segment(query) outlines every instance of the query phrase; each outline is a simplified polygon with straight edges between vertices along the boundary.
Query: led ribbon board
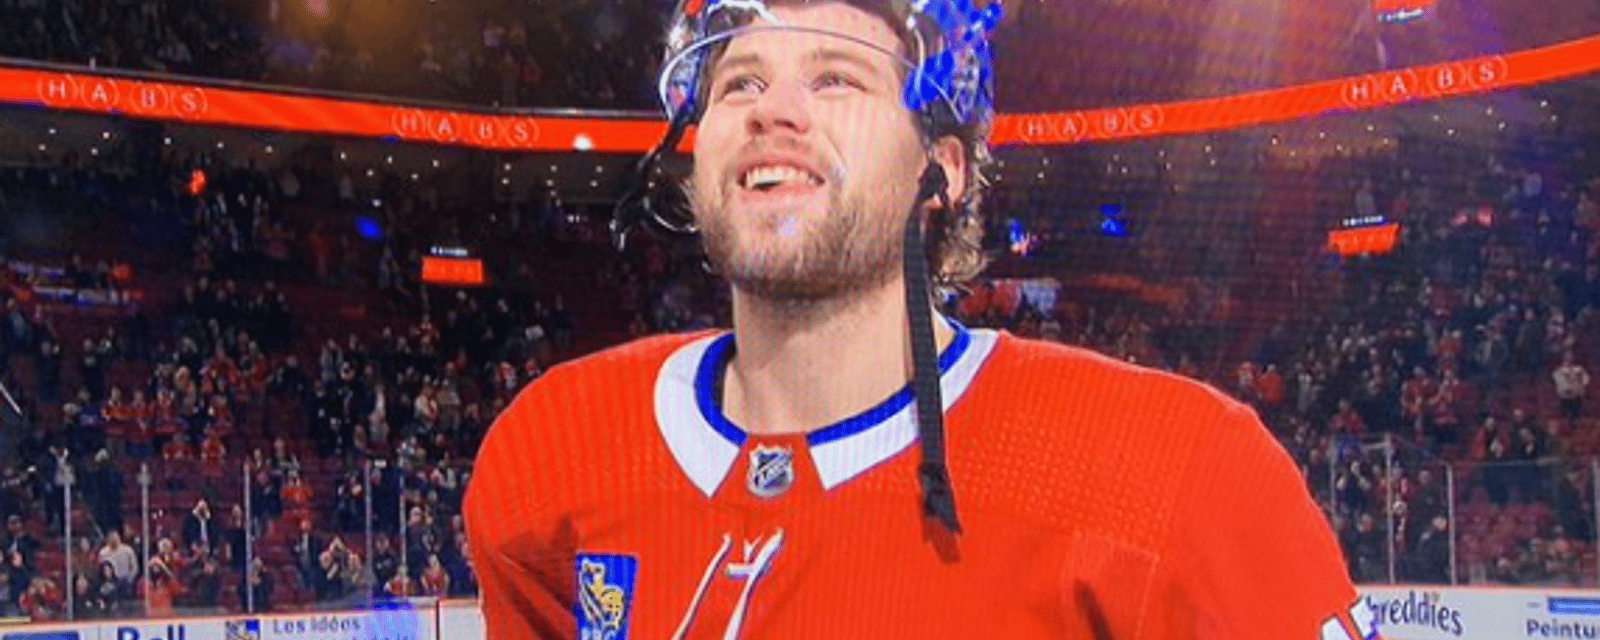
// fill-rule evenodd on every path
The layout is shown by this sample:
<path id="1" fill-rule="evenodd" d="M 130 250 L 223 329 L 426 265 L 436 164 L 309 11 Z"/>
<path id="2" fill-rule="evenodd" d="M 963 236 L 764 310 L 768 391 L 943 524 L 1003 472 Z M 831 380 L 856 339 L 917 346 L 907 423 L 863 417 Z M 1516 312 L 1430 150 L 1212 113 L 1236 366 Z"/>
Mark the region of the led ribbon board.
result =
<path id="1" fill-rule="evenodd" d="M 646 153 L 661 139 L 667 124 L 659 119 L 537 116 L 505 112 L 475 112 L 296 93 L 236 85 L 188 83 L 143 76 L 70 70 L 13 60 L 0 60 L 0 103 L 193 124 L 458 146 L 496 151 Z M 994 145 L 1070 145 L 1086 142 L 1201 133 L 1490 92 L 1600 72 L 1600 39 L 1598 35 L 1541 48 L 1217 98 L 1079 111 L 997 115 L 991 140 Z M 692 148 L 692 130 L 679 147 L 683 152 Z"/>

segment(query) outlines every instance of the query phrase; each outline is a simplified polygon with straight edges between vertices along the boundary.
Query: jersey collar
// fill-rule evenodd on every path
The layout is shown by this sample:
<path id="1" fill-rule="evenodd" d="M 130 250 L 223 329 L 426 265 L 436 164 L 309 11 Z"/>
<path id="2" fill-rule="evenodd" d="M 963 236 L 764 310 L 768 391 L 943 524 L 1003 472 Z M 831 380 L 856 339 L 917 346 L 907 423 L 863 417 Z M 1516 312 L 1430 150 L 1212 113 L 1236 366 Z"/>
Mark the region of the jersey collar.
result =
<path id="1" fill-rule="evenodd" d="M 681 347 L 668 357 L 658 375 L 654 392 L 655 414 L 665 443 L 684 473 L 707 498 L 717 491 L 749 436 L 722 413 L 713 395 L 716 372 L 729 358 L 734 337 L 731 331 L 702 338 Z M 823 489 L 831 489 L 902 451 L 917 439 L 912 388 L 908 385 L 873 408 L 805 436 Z M 946 411 L 964 394 L 994 346 L 999 334 L 990 330 L 968 330 L 952 320 L 945 319 L 957 332 L 939 359 L 942 402 Z"/>

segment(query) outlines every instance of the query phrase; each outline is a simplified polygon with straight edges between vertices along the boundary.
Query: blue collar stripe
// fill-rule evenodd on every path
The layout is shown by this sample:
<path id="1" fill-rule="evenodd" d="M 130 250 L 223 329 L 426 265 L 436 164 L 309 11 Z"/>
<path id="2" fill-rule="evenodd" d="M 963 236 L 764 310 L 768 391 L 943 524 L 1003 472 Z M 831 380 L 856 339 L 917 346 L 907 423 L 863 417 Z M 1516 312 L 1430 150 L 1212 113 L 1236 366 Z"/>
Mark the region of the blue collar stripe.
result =
<path id="1" fill-rule="evenodd" d="M 707 348 L 699 364 L 694 383 L 697 406 L 703 418 L 725 440 L 742 447 L 749 436 L 730 421 L 720 409 L 713 395 L 718 368 L 726 364 L 728 353 L 734 343 L 734 334 L 729 333 L 714 340 Z M 813 432 L 807 435 L 807 445 L 816 446 L 858 434 L 882 423 L 906 408 L 914 398 L 913 388 L 908 384 L 882 403 L 859 414 Z M 941 377 L 966 353 L 971 341 L 968 330 L 953 320 L 945 318 L 955 331 L 955 337 L 938 360 Z"/>

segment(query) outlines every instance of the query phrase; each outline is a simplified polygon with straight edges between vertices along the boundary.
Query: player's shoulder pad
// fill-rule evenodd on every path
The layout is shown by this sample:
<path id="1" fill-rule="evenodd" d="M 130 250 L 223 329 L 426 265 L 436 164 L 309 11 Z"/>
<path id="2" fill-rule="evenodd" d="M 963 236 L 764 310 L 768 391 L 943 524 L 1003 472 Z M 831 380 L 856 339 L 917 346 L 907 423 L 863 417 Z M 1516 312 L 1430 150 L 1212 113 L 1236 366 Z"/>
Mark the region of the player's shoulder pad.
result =
<path id="1" fill-rule="evenodd" d="M 1017 337 L 1006 334 L 994 362 L 996 376 L 1004 380 L 1006 391 L 1070 419 L 1088 417 L 1113 428 L 1118 437 L 1126 437 L 1132 427 L 1148 427 L 1168 436 L 1185 425 L 1204 425 L 1236 430 L 1242 416 L 1253 416 L 1253 409 L 1207 383 L 1148 366 L 1128 362 L 1080 347 Z M 1220 427 L 1231 422 L 1234 427 Z"/>

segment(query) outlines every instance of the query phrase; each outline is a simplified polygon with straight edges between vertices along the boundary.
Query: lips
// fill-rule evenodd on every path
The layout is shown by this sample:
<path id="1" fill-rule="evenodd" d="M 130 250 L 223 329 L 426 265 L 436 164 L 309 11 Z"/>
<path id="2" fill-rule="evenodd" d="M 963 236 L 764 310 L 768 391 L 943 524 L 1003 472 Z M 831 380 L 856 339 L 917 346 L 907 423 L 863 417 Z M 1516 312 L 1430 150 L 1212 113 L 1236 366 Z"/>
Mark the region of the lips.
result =
<path id="1" fill-rule="evenodd" d="M 759 193 L 779 191 L 802 191 L 817 188 L 826 183 L 821 172 L 813 164 L 798 156 L 778 154 L 762 154 L 739 163 L 732 173 L 735 182 L 741 191 Z"/>

